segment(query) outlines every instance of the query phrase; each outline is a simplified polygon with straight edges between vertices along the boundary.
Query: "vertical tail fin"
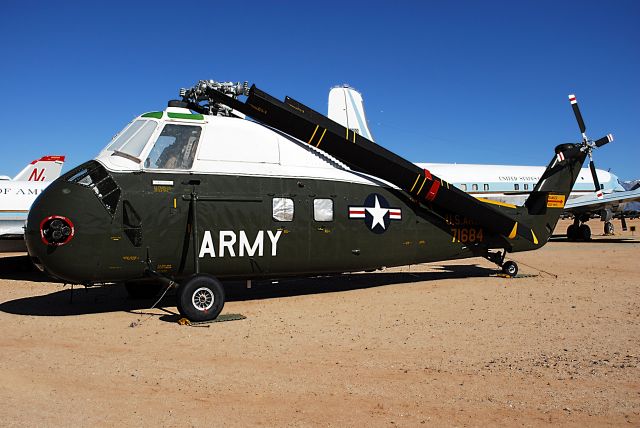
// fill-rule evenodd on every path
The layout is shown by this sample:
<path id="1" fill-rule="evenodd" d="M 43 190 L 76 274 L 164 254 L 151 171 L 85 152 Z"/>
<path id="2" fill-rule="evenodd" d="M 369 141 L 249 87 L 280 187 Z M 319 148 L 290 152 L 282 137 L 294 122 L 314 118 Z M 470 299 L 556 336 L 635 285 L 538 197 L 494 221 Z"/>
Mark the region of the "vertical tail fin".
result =
<path id="1" fill-rule="evenodd" d="M 588 153 L 579 150 L 582 145 L 564 144 L 556 147 L 555 152 L 556 154 L 547 167 L 545 171 L 524 204 L 526 223 L 534 230 L 541 245 L 549 239 L 562 213 L 572 188 L 576 181 Z"/>
<path id="2" fill-rule="evenodd" d="M 329 93 L 328 110 L 328 118 L 366 138 L 371 141 L 374 141 L 368 126 L 364 109 L 363 100 L 362 95 L 354 89 L 346 85 L 332 88 Z"/>
<path id="3" fill-rule="evenodd" d="M 34 160 L 13 178 L 13 181 L 52 181 L 59 177 L 66 156 L 45 156 L 37 160 Z"/>

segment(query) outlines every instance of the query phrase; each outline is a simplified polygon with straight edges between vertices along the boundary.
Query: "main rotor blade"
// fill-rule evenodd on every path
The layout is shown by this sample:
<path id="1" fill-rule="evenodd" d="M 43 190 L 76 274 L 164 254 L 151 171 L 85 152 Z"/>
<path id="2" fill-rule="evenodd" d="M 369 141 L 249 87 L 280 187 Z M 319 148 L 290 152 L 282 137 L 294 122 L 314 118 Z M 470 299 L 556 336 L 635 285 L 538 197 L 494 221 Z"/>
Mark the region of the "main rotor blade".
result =
<path id="1" fill-rule="evenodd" d="M 288 96 L 283 103 L 254 86 L 250 90 L 244 110 L 239 110 L 259 121 L 319 148 L 343 162 L 353 169 L 373 175 L 394 184 L 404 190 L 417 200 L 425 204 L 436 207 L 439 212 L 462 214 L 499 235 L 512 239 L 518 236 L 526 240 L 532 241 L 531 228 L 509 216 L 486 204 L 407 160 L 337 123 Z"/>
<path id="2" fill-rule="evenodd" d="M 589 165 L 592 175 L 595 187 L 595 191 L 598 192 L 601 190 L 599 181 L 597 175 L 595 165 L 593 161 L 593 159 L 590 159 Z"/>
<path id="3" fill-rule="evenodd" d="M 613 141 L 613 139 L 614 139 L 612 134 L 608 134 L 608 135 L 597 140 L 594 143 L 596 147 L 600 147 Z"/>
<path id="4" fill-rule="evenodd" d="M 568 95 L 570 102 L 582 134 L 584 134 L 586 130 L 586 128 L 580 111 L 577 102 L 577 100 L 574 94 L 570 94 L 572 95 Z"/>

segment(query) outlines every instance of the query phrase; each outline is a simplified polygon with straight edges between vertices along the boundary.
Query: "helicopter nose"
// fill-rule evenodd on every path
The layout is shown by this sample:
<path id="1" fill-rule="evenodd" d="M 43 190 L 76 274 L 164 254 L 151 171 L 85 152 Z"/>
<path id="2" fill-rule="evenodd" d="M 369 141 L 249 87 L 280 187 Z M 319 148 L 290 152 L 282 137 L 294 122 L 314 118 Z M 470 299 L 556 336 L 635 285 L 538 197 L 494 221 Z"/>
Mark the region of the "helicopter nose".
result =
<path id="1" fill-rule="evenodd" d="M 75 283 L 90 280 L 95 276 L 100 265 L 101 255 L 101 245 L 105 236 L 109 236 L 109 228 L 111 224 L 111 217 L 92 189 L 76 183 L 70 183 L 63 178 L 53 182 L 39 195 L 30 208 L 25 229 L 25 238 L 30 258 L 36 267 L 52 276 L 62 280 Z"/>

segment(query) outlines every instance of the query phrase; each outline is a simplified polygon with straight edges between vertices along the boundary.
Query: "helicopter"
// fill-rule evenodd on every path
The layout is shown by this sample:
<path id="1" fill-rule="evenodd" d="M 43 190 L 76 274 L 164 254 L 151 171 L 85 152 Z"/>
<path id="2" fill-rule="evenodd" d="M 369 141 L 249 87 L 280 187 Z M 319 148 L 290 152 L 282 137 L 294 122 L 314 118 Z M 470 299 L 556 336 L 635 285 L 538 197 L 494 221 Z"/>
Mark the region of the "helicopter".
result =
<path id="1" fill-rule="evenodd" d="M 89 286 L 124 282 L 131 297 L 145 297 L 158 292 L 164 284 L 176 287 L 177 311 L 191 321 L 211 321 L 219 315 L 226 301 L 222 280 L 257 280 L 375 270 L 395 266 L 483 256 L 500 267 L 506 275 L 516 276 L 518 265 L 505 259 L 508 253 L 539 249 L 549 240 L 586 157 L 596 148 L 614 140 L 611 134 L 596 141 L 584 137 L 581 142 L 558 145 L 544 173 L 522 206 L 478 199 L 350 129 L 287 96 L 283 102 L 250 84 L 202 80 L 191 88 L 179 90 L 181 99 L 169 101 L 166 110 L 143 113 L 126 126 L 96 157 L 68 171 L 39 195 L 28 215 L 25 237 L 30 258 L 39 269 L 65 282 Z"/>

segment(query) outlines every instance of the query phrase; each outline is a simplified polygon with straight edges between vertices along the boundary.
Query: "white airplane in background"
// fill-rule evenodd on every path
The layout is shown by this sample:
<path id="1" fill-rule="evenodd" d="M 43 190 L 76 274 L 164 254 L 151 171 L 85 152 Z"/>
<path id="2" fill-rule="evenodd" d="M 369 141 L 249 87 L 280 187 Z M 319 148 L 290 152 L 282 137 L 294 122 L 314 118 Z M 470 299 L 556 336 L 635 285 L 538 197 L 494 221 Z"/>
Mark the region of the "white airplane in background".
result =
<path id="1" fill-rule="evenodd" d="M 514 205 L 522 205 L 546 168 L 541 166 L 487 165 L 467 164 L 415 163 L 420 167 L 426 169 L 472 195 L 487 202 Z M 640 201 L 640 188 L 627 191 L 620 185 L 617 175 L 596 168 L 596 173 L 599 183 L 600 191 L 596 193 L 593 177 L 589 168 L 582 168 L 580 174 L 565 206 L 564 213 L 574 218 L 574 222 L 567 231 L 568 238 L 572 240 L 589 240 L 592 232 L 586 222 L 593 217 L 600 217 L 604 224 L 604 234 L 613 234 L 615 228 L 611 222 L 613 218 L 621 218 L 623 230 L 627 230 L 624 214 L 626 203 Z M 368 126 L 364 109 L 362 95 L 351 87 L 345 85 L 332 88 L 329 93 L 328 112 L 329 118 L 372 141 L 374 140 Z"/>
<path id="2" fill-rule="evenodd" d="M 0 251 L 24 251 L 24 226 L 29 209 L 39 193 L 60 175 L 66 156 L 45 156 L 30 163 L 12 179 L 7 176 L 0 176 Z"/>

